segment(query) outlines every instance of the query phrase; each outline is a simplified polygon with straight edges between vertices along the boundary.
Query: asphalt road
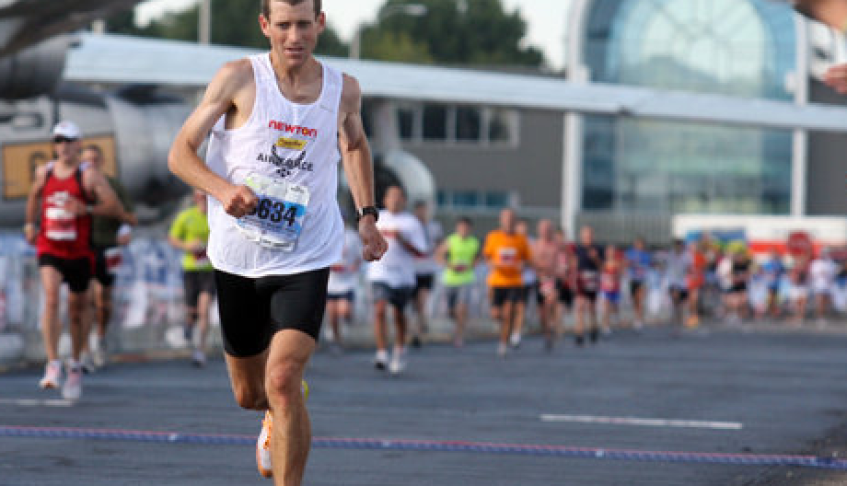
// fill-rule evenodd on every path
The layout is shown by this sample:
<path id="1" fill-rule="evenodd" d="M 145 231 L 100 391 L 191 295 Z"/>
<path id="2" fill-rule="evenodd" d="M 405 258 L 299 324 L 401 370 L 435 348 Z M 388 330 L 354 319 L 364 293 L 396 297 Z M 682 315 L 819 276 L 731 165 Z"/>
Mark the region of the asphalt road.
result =
<path id="1" fill-rule="evenodd" d="M 316 355 L 307 373 L 312 391 L 309 403 L 315 441 L 304 485 L 416 486 L 685 485 L 846 484 L 847 475 L 839 458 L 847 452 L 844 430 L 847 419 L 847 333 L 819 333 L 724 330 L 690 333 L 677 340 L 666 329 L 651 329 L 641 336 L 622 331 L 594 347 L 578 349 L 568 342 L 547 354 L 538 339 L 529 339 L 505 360 L 496 357 L 494 342 L 476 342 L 460 350 L 438 344 L 411 351 L 408 371 L 397 378 L 373 370 L 369 351 L 351 351 L 337 357 L 325 351 Z M 58 399 L 58 393 L 37 390 L 40 368 L 0 373 L 0 486 L 64 485 L 198 485 L 271 484 L 256 474 L 252 442 L 260 427 L 260 415 L 238 409 L 231 396 L 223 362 L 217 359 L 201 370 L 181 360 L 117 364 L 86 378 L 84 398 L 72 406 Z M 823 468 L 780 465 L 781 461 L 803 459 L 821 455 Z"/>

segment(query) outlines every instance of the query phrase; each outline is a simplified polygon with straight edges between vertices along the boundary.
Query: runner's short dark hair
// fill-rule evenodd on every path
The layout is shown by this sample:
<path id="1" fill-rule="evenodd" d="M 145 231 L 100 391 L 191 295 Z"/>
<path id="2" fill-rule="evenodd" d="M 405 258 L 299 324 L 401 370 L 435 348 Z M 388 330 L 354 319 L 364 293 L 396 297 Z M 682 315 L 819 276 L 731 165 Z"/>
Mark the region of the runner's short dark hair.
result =
<path id="1" fill-rule="evenodd" d="M 261 0 L 261 11 L 265 18 L 270 18 L 270 3 L 273 1 L 279 1 L 287 3 L 290 5 L 295 6 L 305 2 L 306 0 Z M 313 0 L 315 16 L 318 17 L 322 10 L 322 0 Z"/>

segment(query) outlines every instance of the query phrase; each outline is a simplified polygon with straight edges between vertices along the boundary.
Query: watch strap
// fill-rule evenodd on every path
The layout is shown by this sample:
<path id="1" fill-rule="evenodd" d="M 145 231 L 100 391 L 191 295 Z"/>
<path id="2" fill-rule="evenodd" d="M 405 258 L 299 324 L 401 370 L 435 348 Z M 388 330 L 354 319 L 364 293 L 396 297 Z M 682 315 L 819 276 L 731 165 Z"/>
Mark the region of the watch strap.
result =
<path id="1" fill-rule="evenodd" d="M 379 210 L 374 206 L 364 206 L 366 207 L 358 208 L 356 218 L 357 222 L 361 220 L 362 217 L 369 214 L 374 217 L 374 222 L 377 222 L 379 218 Z"/>

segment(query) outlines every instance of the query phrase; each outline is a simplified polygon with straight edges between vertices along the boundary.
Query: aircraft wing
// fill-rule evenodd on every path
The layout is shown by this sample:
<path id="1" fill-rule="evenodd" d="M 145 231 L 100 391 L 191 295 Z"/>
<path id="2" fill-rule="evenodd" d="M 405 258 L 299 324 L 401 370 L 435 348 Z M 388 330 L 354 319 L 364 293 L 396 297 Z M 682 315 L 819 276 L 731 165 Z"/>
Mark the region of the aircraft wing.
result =
<path id="1" fill-rule="evenodd" d="M 106 17 L 116 12 L 130 8 L 141 0 L 0 0 L 0 57 L 11 54 L 58 34 L 74 31 L 97 19 Z"/>

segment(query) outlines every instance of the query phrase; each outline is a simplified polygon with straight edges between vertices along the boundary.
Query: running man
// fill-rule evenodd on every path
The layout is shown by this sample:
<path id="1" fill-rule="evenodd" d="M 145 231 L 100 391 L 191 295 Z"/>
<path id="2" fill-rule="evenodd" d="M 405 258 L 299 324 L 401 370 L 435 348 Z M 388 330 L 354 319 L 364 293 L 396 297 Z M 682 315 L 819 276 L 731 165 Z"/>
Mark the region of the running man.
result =
<path id="1" fill-rule="evenodd" d="M 835 286 L 835 282 L 838 271 L 836 263 L 831 259 L 829 248 L 823 247 L 812 261 L 809 268 L 809 278 L 812 294 L 814 298 L 815 312 L 818 326 L 822 327 L 826 325 L 826 318 L 832 303 L 832 293 Z"/>
<path id="2" fill-rule="evenodd" d="M 627 271 L 629 282 L 629 289 L 632 302 L 634 318 L 633 323 L 633 328 L 639 330 L 643 328 L 645 320 L 644 304 L 646 295 L 646 281 L 651 263 L 651 255 L 646 249 L 645 243 L 643 237 L 636 237 L 631 248 L 628 249 L 625 254 Z"/>
<path id="3" fill-rule="evenodd" d="M 458 347 L 464 346 L 464 333 L 468 318 L 468 309 L 471 296 L 476 280 L 476 274 L 475 269 L 480 259 L 480 241 L 471 234 L 472 226 L 471 220 L 466 217 L 462 217 L 457 220 L 454 233 L 448 236 L 436 251 L 436 259 L 444 268 L 442 275 L 442 282 L 445 289 L 448 306 L 449 315 L 455 322 L 455 328 L 453 336 L 453 346 Z"/>
<path id="4" fill-rule="evenodd" d="M 620 253 L 616 246 L 611 244 L 606 246 L 604 253 L 604 262 L 601 274 L 601 283 L 600 287 L 602 298 L 602 329 L 604 334 L 610 334 L 612 331 L 612 315 L 619 325 L 619 306 L 621 298 L 621 283 L 623 271 L 623 264 Z"/>
<path id="5" fill-rule="evenodd" d="M 426 244 L 426 251 L 423 255 L 415 259 L 416 284 L 413 292 L 414 308 L 417 318 L 417 323 L 413 330 L 411 342 L 413 347 L 420 347 L 429 327 L 429 303 L 435 275 L 440 269 L 434 255 L 436 250 L 443 240 L 443 230 L 441 224 L 431 218 L 428 204 L 424 201 L 419 201 L 414 204 L 413 212 L 423 228 Z"/>
<path id="6" fill-rule="evenodd" d="M 528 261 L 522 268 L 522 298 L 516 303 L 514 311 L 515 315 L 509 340 L 510 346 L 514 349 L 518 349 L 521 343 L 527 316 L 532 299 L 535 298 L 538 305 L 540 298 L 538 294 L 538 278 L 532 263 Z M 515 227 L 515 232 L 525 238 L 531 250 L 533 246 L 533 240 L 530 235 L 529 226 L 529 221 L 524 218 L 518 218 Z"/>
<path id="7" fill-rule="evenodd" d="M 553 222 L 548 219 L 541 219 L 537 224 L 537 238 L 530 243 L 532 255 L 532 263 L 537 279 L 536 295 L 539 312 L 539 317 L 545 341 L 545 350 L 552 351 L 559 332 L 559 321 L 560 315 L 558 311 L 559 301 L 559 290 L 557 284 L 557 274 L 559 262 L 558 258 L 561 251 L 561 242 L 557 241 Z"/>
<path id="8" fill-rule="evenodd" d="M 531 262 L 531 253 L 527 239 L 516 231 L 515 211 L 507 208 L 500 212 L 498 229 L 487 234 L 483 250 L 483 255 L 489 267 L 488 283 L 490 294 L 492 318 L 499 323 L 500 331 L 497 355 L 504 358 L 508 352 L 510 336 L 513 334 L 517 319 L 517 307 L 524 297 L 522 274 L 523 268 Z"/>
<path id="9" fill-rule="evenodd" d="M 89 319 L 85 320 L 87 328 L 84 332 L 85 338 L 83 344 L 83 362 L 86 366 L 86 355 L 90 356 L 91 361 L 90 366 L 97 368 L 105 366 L 107 359 L 107 349 L 106 336 L 112 313 L 112 296 L 115 279 L 115 271 L 122 261 L 122 247 L 128 245 L 131 240 L 132 227 L 139 223 L 133 212 L 133 204 L 126 191 L 117 179 L 106 174 L 104 170 L 105 158 L 101 148 L 97 145 L 89 144 L 82 150 L 82 160 L 91 164 L 101 171 L 119 200 L 124 219 L 100 216 L 93 216 L 92 221 L 91 243 L 95 258 L 95 267 L 93 277 L 92 300 L 94 304 L 97 328 L 93 349 L 89 350 L 89 336 L 93 322 Z"/>
<path id="10" fill-rule="evenodd" d="M 388 243 L 388 248 L 382 259 L 369 265 L 368 276 L 372 288 L 374 311 L 374 332 L 377 349 L 373 365 L 379 370 L 389 369 L 390 373 L 397 374 L 405 370 L 406 362 L 406 351 L 405 347 L 407 327 L 405 308 L 411 298 L 415 283 L 414 260 L 425 253 L 426 245 L 423 229 L 418 219 L 406 210 L 406 198 L 403 189 L 398 186 L 389 186 L 386 191 L 383 200 L 384 209 L 380 212 L 377 227 Z M 393 310 L 394 332 L 394 346 L 390 361 L 387 349 L 387 312 L 389 305 Z"/>
<path id="11" fill-rule="evenodd" d="M 186 341 L 192 348 L 192 363 L 198 368 L 206 365 L 206 348 L 211 308 L 216 292 L 214 269 L 207 255 L 210 230 L 207 215 L 207 197 L 201 190 L 194 190 L 192 196 L 193 205 L 178 213 L 169 230 L 168 240 L 171 245 L 183 252 L 182 265 L 185 311 L 184 336 Z"/>
<path id="12" fill-rule="evenodd" d="M 782 258 L 777 248 L 773 247 L 770 251 L 768 256 L 761 265 L 761 270 L 764 276 L 767 294 L 765 305 L 763 309 L 763 314 L 767 313 L 773 318 L 779 318 L 781 313 L 779 295 L 781 283 L 786 271 Z"/>
<path id="13" fill-rule="evenodd" d="M 330 325 L 331 335 L 330 345 L 333 352 L 338 353 L 343 349 L 341 330 L 341 320 L 348 324 L 352 321 L 355 298 L 355 290 L 359 283 L 359 273 L 362 262 L 362 246 L 358 232 L 346 226 L 344 233 L 344 243 L 341 259 L 330 267 L 326 308 L 327 319 Z"/>
<path id="14" fill-rule="evenodd" d="M 691 265 L 691 257 L 689 253 L 685 251 L 685 244 L 683 240 L 679 239 L 674 239 L 671 250 L 667 256 L 665 274 L 668 284 L 668 289 L 672 306 L 671 324 L 673 336 L 679 336 L 684 323 L 684 313 L 689 296 L 689 292 L 686 278 L 690 271 Z"/>
<path id="15" fill-rule="evenodd" d="M 27 242 L 36 246 L 39 270 L 45 301 L 41 324 L 47 360 L 45 373 L 39 384 L 42 389 L 58 388 L 62 382 L 62 365 L 58 353 L 58 344 L 62 330 L 62 324 L 59 318 L 60 289 L 64 282 L 69 286 L 68 302 L 69 327 L 72 350 L 62 391 L 64 399 L 77 400 L 82 396 L 82 367 L 80 362 L 86 327 L 84 323 L 88 289 L 94 263 L 94 256 L 90 246 L 91 215 L 125 217 L 116 196 L 101 172 L 91 165 L 81 162 L 82 132 L 74 122 L 62 121 L 55 126 L 52 132 L 53 149 L 57 158 L 38 168 L 27 200 L 24 232 Z"/>
<path id="16" fill-rule="evenodd" d="M 573 307 L 574 301 L 574 289 L 577 287 L 576 282 L 576 268 L 575 245 L 566 239 L 564 228 L 560 228 L 555 231 L 555 238 L 558 246 L 558 250 L 556 258 L 556 282 L 558 297 L 558 301 L 556 323 L 564 323 L 566 315 L 570 312 Z"/>
<path id="17" fill-rule="evenodd" d="M 698 327 L 700 322 L 699 314 L 701 297 L 701 290 L 705 286 L 706 280 L 707 262 L 702 241 L 698 240 L 689 243 L 687 248 L 689 264 L 686 279 L 686 286 L 688 293 L 687 299 L 688 315 L 685 322 L 685 327 L 693 329 Z"/>
<path id="18" fill-rule="evenodd" d="M 585 345 L 585 322 L 587 317 L 589 332 L 590 343 L 596 343 L 599 338 L 598 322 L 596 305 L 600 284 L 601 271 L 603 267 L 603 248 L 594 243 L 594 229 L 589 226 L 583 226 L 580 230 L 578 243 L 575 248 L 576 270 L 576 289 L 575 342 L 578 347 Z"/>
<path id="19" fill-rule="evenodd" d="M 270 52 L 227 63 L 213 78 L 201 102 L 176 137 L 168 162 L 172 171 L 189 184 L 209 194 L 210 241 L 207 253 L 215 269 L 224 345 L 232 387 L 237 403 L 247 409 L 268 410 L 256 447 L 260 473 L 273 477 L 277 485 L 301 485 L 310 447 L 311 429 L 302 391 L 303 371 L 315 348 L 323 316 L 329 268 L 341 257 L 344 227 L 337 201 L 337 164 L 340 156 L 358 212 L 358 229 L 363 241 L 363 257 L 368 260 L 380 259 L 387 246 L 375 225 L 378 212 L 374 206 L 372 161 L 361 118 L 361 91 L 355 79 L 317 61 L 312 54 L 326 21 L 320 0 L 263 0 L 259 24 L 271 47 Z M 211 131 L 206 164 L 196 154 Z"/>

